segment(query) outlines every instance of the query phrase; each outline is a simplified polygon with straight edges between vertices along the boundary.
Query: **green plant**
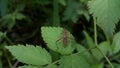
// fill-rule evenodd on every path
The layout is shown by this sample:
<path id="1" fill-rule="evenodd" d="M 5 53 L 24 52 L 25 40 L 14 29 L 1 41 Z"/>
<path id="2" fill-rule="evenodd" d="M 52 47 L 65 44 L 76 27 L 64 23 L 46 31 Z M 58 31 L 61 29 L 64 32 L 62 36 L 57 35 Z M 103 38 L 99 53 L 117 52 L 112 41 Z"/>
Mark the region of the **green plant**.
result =
<path id="1" fill-rule="evenodd" d="M 84 16 L 88 23 L 92 20 L 89 15 L 88 12 L 93 15 L 94 31 L 94 35 L 91 36 L 89 32 L 87 34 L 87 31 L 83 31 L 84 36 L 85 34 L 85 40 L 83 37 L 82 42 L 84 43 L 78 42 L 82 40 L 80 40 L 76 42 L 74 36 L 68 31 L 64 32 L 65 28 L 55 27 L 43 27 L 41 28 L 41 32 L 43 39 L 47 46 L 47 47 L 43 48 L 40 46 L 36 45 L 28 45 L 30 44 L 22 45 L 6 46 L 6 47 L 18 61 L 19 61 L 26 64 L 22 66 L 19 66 L 19 68 L 105 68 L 103 67 L 110 68 L 119 68 L 120 66 L 120 49 L 119 45 L 120 39 L 120 32 L 115 32 L 115 29 L 118 22 L 120 18 L 120 1 L 118 0 L 90 0 L 92 1 L 84 0 L 53 0 L 53 2 L 49 0 L 35 0 L 37 1 L 30 0 L 29 2 L 25 1 L 22 1 L 27 8 L 33 8 L 30 10 L 35 10 L 39 8 L 38 6 L 42 7 L 40 11 L 41 12 L 40 16 L 35 18 L 35 19 L 40 20 L 39 22 L 46 22 L 46 18 L 47 18 L 48 22 L 44 24 L 55 26 L 61 26 L 59 25 L 65 26 L 71 30 L 73 29 L 68 26 L 72 26 L 68 24 L 80 24 L 84 22 L 85 21 L 81 21 Z M 8 8 L 4 9 L 1 8 L 1 13 L 2 19 L 1 17 L 2 22 L 0 24 L 3 24 L 4 27 L 7 24 L 8 24 L 7 28 L 11 28 L 15 25 L 15 21 L 24 19 L 26 16 L 22 15 L 18 9 L 16 12 L 16 10 L 11 13 L 6 14 L 6 9 Z M 1 32 L 1 36 L 2 40 L 6 39 L 7 42 L 13 45 L 13 41 L 12 43 L 7 36 L 6 33 Z M 102 28 L 103 33 L 105 33 L 106 40 L 103 41 L 103 39 L 99 41 L 99 34 L 103 36 L 101 32 L 98 31 Z M 2 2 L 6 4 L 2 4 L 5 8 L 8 4 L 8 1 L 6 0 L 5 1 L 1 0 Z M 9 66 L 12 68 L 12 65 L 10 64 L 10 60 L 8 59 Z M 59 14 L 63 12 L 63 17 Z M 14 23 L 8 23 L 9 21 L 8 19 Z M 33 32 L 32 36 L 36 34 L 36 30 L 35 33 Z M 49 6 L 49 9 L 45 7 L 47 6 L 45 5 Z M 51 6 L 52 4 L 53 8 L 51 10 Z M 89 29 L 89 27 L 84 27 L 85 29 L 87 28 Z M 92 36 L 94 36 L 94 40 L 93 41 Z M 88 11 L 86 6 L 86 5 L 88 6 Z M 37 27 L 41 26 L 41 23 Z M 7 22 L 6 24 L 4 21 L 8 21 Z M 65 8 L 65 10 L 60 7 Z M 47 17 L 45 17 L 43 16 L 47 15 Z M 35 23 L 32 23 L 32 27 L 33 25 Z M 97 27 L 98 24 L 100 28 Z M 90 27 L 91 30 L 93 28 L 91 27 Z M 24 8 L 24 6 L 21 7 Z M 6 45 L 6 44 L 7 43 L 3 44 Z M 64 24 L 62 23 L 65 22 Z M 92 30 L 91 31 L 93 34 Z M 4 48 L 3 46 L 2 49 Z"/>
<path id="2" fill-rule="evenodd" d="M 3 16 L 2 17 L 0 21 L 0 27 L 3 28 L 1 27 L 7 27 L 8 29 L 12 29 L 15 24 L 16 24 L 16 20 L 19 20 L 26 19 L 26 16 L 19 12 L 22 11 L 24 9 L 24 5 L 22 4 L 18 5 L 17 5 L 16 9 L 11 13 L 8 13 Z M 3 14 L 2 12 L 1 14 Z M 6 25 L 7 25 L 8 26 L 6 26 Z"/>
<path id="3" fill-rule="evenodd" d="M 59 39 L 64 35 L 62 33 L 64 29 L 59 27 L 43 27 L 41 28 L 42 32 L 42 36 L 44 40 L 45 41 L 48 48 L 54 52 L 59 54 L 59 56 L 56 56 L 56 57 L 59 57 L 59 59 L 53 61 L 52 57 L 55 57 L 55 56 L 51 55 L 52 54 L 45 49 L 44 49 L 39 46 L 35 46 L 27 44 L 25 45 L 20 45 L 20 44 L 16 46 L 7 46 L 7 48 L 12 54 L 12 55 L 16 57 L 16 59 L 20 61 L 29 65 L 21 66 L 18 68 L 34 68 L 32 67 L 39 68 L 91 68 L 89 67 L 94 68 L 94 67 L 99 68 L 97 67 L 103 68 L 104 66 L 103 62 L 105 62 L 105 60 L 101 60 L 104 58 L 103 54 L 101 54 L 101 51 L 105 55 L 111 56 L 120 51 L 120 50 L 118 47 L 117 49 L 119 41 L 115 41 L 119 39 L 120 32 L 114 36 L 113 44 L 110 44 L 108 41 L 104 41 L 99 44 L 100 45 L 96 47 L 95 43 L 93 41 L 89 35 L 85 32 L 84 33 L 85 36 L 88 44 L 89 46 L 89 48 L 87 48 L 75 42 L 75 40 L 70 38 L 70 37 L 74 37 L 67 31 L 67 45 L 64 44 L 63 40 L 59 40 L 59 42 L 55 42 Z M 111 49 L 111 45 L 113 46 L 113 49 Z M 73 51 L 77 50 L 76 51 L 76 52 Z M 55 44 L 58 43 L 60 44 Z M 98 47 L 99 49 L 97 49 Z M 100 49 L 100 51 L 98 50 Z M 112 57 L 111 58 L 112 60 Z M 108 65 L 109 67 L 109 64 Z"/>
<path id="4" fill-rule="evenodd" d="M 90 10 L 90 14 L 91 12 L 96 19 L 97 17 L 97 25 L 101 27 L 100 28 L 104 30 L 105 33 L 107 33 L 107 35 L 112 36 L 115 29 L 115 24 L 117 24 L 120 18 L 120 12 L 119 14 L 120 10 L 120 7 L 119 9 L 120 3 L 120 1 L 118 0 L 92 0 L 88 2 L 88 6 Z"/>

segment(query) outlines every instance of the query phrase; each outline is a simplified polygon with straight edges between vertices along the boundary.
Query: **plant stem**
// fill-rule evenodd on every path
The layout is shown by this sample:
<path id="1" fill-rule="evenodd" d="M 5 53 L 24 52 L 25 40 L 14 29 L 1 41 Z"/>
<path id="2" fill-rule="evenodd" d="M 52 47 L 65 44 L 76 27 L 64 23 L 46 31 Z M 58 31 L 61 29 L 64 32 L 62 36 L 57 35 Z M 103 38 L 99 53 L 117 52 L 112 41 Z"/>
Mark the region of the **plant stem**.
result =
<path id="1" fill-rule="evenodd" d="M 59 13 L 59 4 L 58 0 L 53 0 L 53 26 L 60 26 L 60 22 Z"/>
<path id="2" fill-rule="evenodd" d="M 96 19 L 94 17 L 94 37 L 95 45 L 97 45 L 98 44 L 97 39 L 97 30 L 96 23 Z"/>
<path id="3" fill-rule="evenodd" d="M 11 45 L 15 44 L 5 35 L 4 37 L 8 43 L 12 44 Z"/>
<path id="4" fill-rule="evenodd" d="M 96 47 L 105 58 L 108 63 L 110 64 L 111 68 L 114 68 L 112 64 L 108 58 L 102 51 L 99 47 L 98 45 L 97 38 L 97 28 L 96 21 L 97 23 L 96 18 L 94 18 L 94 38 Z"/>
<path id="5" fill-rule="evenodd" d="M 3 50 L 5 54 L 5 56 L 7 60 L 10 67 L 11 68 L 13 68 L 8 56 L 6 51 L 4 46 L 3 49 Z M 4 37 L 9 44 L 13 45 L 14 44 L 5 34 Z"/>
<path id="6" fill-rule="evenodd" d="M 13 68 L 11 63 L 10 62 L 9 58 L 5 49 L 5 46 L 3 49 L 4 53 L 5 51 L 5 56 L 7 60 L 10 67 L 11 68 Z"/>

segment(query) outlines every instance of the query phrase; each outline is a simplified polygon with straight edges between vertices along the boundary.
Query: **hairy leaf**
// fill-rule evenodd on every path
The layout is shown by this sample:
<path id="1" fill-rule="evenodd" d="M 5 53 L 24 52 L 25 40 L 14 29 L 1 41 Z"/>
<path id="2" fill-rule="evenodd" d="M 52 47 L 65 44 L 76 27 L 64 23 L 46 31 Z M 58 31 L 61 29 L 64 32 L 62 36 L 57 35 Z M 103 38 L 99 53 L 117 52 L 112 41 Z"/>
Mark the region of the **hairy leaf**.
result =
<path id="1" fill-rule="evenodd" d="M 60 64 L 59 67 L 60 68 L 90 68 L 88 63 L 87 63 L 83 57 L 76 55 L 68 55 L 70 56 L 66 56 L 62 57 L 59 64 Z"/>
<path id="2" fill-rule="evenodd" d="M 93 63 L 94 62 L 93 59 L 92 55 L 90 54 L 89 50 L 86 49 L 86 48 L 79 44 L 76 44 L 76 50 L 80 53 L 78 55 L 82 57 L 89 63 Z"/>
<path id="3" fill-rule="evenodd" d="M 95 64 L 93 64 L 91 68 L 104 68 L 104 64 L 102 63 L 97 64 L 99 63 Z"/>
<path id="4" fill-rule="evenodd" d="M 82 9 L 82 4 L 75 1 L 74 1 L 70 3 L 66 9 L 64 13 L 63 21 L 64 19 L 64 21 L 71 20 L 75 23 L 76 23 L 79 17 L 79 15 L 77 11 Z"/>
<path id="5" fill-rule="evenodd" d="M 114 35 L 113 42 L 113 52 L 116 53 L 120 51 L 120 32 L 118 32 L 118 33 Z"/>
<path id="6" fill-rule="evenodd" d="M 109 42 L 105 41 L 101 43 L 100 42 L 99 47 L 104 54 L 107 55 L 107 53 L 108 53 L 110 49 L 110 45 Z M 100 60 L 105 57 L 101 54 L 101 52 L 96 48 L 94 49 L 92 49 L 92 53 L 97 60 Z"/>
<path id="7" fill-rule="evenodd" d="M 52 50 L 49 50 L 49 52 L 51 55 L 52 56 L 52 60 L 55 61 L 59 59 L 60 58 L 60 54 L 59 53 Z"/>
<path id="8" fill-rule="evenodd" d="M 83 31 L 84 34 L 89 48 L 91 48 L 95 47 L 95 44 L 93 40 L 87 32 Z"/>
<path id="9" fill-rule="evenodd" d="M 66 34 L 67 38 L 66 36 L 67 42 L 67 43 L 68 44 L 64 45 L 63 38 L 63 30 L 65 29 L 58 27 L 43 27 L 41 28 L 42 32 L 42 36 L 44 40 L 47 44 L 48 47 L 52 50 L 62 54 L 71 54 L 75 48 L 74 44 L 75 42 L 75 41 L 72 35 L 66 30 Z"/>
<path id="10" fill-rule="evenodd" d="M 106 55 L 108 51 L 109 53 L 111 49 L 110 50 L 110 46 L 109 42 L 105 42 L 107 41 L 103 42 L 99 44 L 99 47 Z M 84 34 L 88 44 L 89 48 L 97 47 L 95 45 L 95 44 L 92 39 L 88 33 L 84 31 Z M 103 56 L 97 48 L 93 48 L 95 49 L 91 49 L 91 52 L 95 58 L 96 59 L 100 60 L 104 57 Z"/>
<path id="11" fill-rule="evenodd" d="M 89 10 L 92 15 L 93 13 L 93 16 L 97 18 L 97 22 L 98 26 L 100 26 L 104 31 L 104 32 L 110 36 L 112 36 L 115 28 L 115 23 L 116 25 L 120 18 L 120 0 L 91 0 L 93 1 L 89 1 L 88 4 Z"/>
<path id="12" fill-rule="evenodd" d="M 16 46 L 7 46 L 7 50 L 8 48 L 9 50 L 12 54 L 12 55 L 16 57 L 16 59 L 17 59 L 21 62 L 28 64 L 36 65 L 40 66 L 45 65 L 51 63 L 51 57 L 49 53 L 44 49 L 38 46 L 36 46 L 36 47 L 32 45 L 28 45 L 24 46 L 23 45 L 20 45 Z"/>

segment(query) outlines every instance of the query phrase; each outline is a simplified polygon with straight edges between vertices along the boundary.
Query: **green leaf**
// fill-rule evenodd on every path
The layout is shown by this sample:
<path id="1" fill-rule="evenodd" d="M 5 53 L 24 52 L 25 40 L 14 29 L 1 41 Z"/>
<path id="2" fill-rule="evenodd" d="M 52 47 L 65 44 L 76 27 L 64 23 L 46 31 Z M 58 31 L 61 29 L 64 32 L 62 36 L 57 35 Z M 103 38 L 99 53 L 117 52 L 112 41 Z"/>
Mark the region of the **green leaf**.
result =
<path id="1" fill-rule="evenodd" d="M 3 40 L 6 35 L 7 34 L 0 31 L 0 41 Z"/>
<path id="2" fill-rule="evenodd" d="M 116 53 L 120 51 L 120 32 L 119 32 L 115 34 L 113 40 L 113 44 L 112 42 L 113 46 L 113 53 Z"/>
<path id="3" fill-rule="evenodd" d="M 4 16 L 3 16 L 1 20 L 2 22 L 1 24 L 0 22 L 0 26 L 3 27 L 7 25 L 8 28 L 10 29 L 15 25 L 16 19 L 19 20 L 25 19 L 26 17 L 26 16 L 20 13 L 16 12 L 8 14 Z"/>
<path id="4" fill-rule="evenodd" d="M 116 63 L 112 64 L 114 65 L 114 68 L 120 68 L 120 64 Z"/>
<path id="5" fill-rule="evenodd" d="M 18 4 L 16 7 L 16 8 L 15 12 L 19 12 L 23 10 L 24 10 L 25 6 L 25 4 L 23 2 L 22 4 Z"/>
<path id="6" fill-rule="evenodd" d="M 66 29 L 67 32 L 66 33 L 67 38 L 66 36 L 67 42 L 66 46 L 65 44 L 64 46 L 63 37 L 63 32 L 65 29 L 58 27 L 43 27 L 41 28 L 42 32 L 42 35 L 43 39 L 47 44 L 48 47 L 52 50 L 64 55 L 65 54 L 70 54 L 74 51 L 75 47 L 74 44 L 76 43 L 73 37 L 70 33 L 70 31 L 69 33 Z"/>
<path id="7" fill-rule="evenodd" d="M 66 6 L 66 0 L 58 0 L 60 4 L 63 4 L 61 5 Z"/>
<path id="8" fill-rule="evenodd" d="M 89 47 L 90 48 L 95 47 L 95 44 L 93 40 L 90 36 L 86 31 L 83 31 L 84 34 L 88 45 Z"/>
<path id="9" fill-rule="evenodd" d="M 78 10 L 77 12 L 79 15 L 83 15 L 89 23 L 90 19 L 89 12 L 87 10 L 83 9 L 82 10 Z"/>
<path id="10" fill-rule="evenodd" d="M 23 66 L 19 66 L 19 68 L 43 68 L 43 67 L 35 66 L 31 65 L 25 65 Z M 45 68 L 57 68 L 57 65 L 52 64 L 46 67 L 44 67 Z"/>
<path id="11" fill-rule="evenodd" d="M 76 50 L 80 53 L 78 55 L 82 57 L 89 63 L 93 63 L 94 62 L 93 59 L 92 55 L 90 54 L 89 50 L 86 49 L 86 48 L 79 44 L 76 44 Z"/>
<path id="12" fill-rule="evenodd" d="M 89 48 L 91 48 L 96 47 L 94 42 L 92 38 L 90 36 L 86 31 L 83 31 L 84 34 Z M 96 49 L 92 49 L 90 50 L 92 54 L 96 56 L 97 53 L 98 52 L 100 52 Z M 97 51 L 97 52 L 96 52 L 96 51 Z"/>
<path id="13" fill-rule="evenodd" d="M 1 27 L 5 27 L 7 24 L 7 26 L 10 30 L 15 24 L 15 18 L 13 13 L 9 13 L 11 14 L 8 14 L 4 16 L 3 16 L 1 20 L 2 20 L 2 24 L 1 22 L 0 25 Z"/>
<path id="14" fill-rule="evenodd" d="M 50 64 L 50 65 L 45 68 L 58 68 L 57 65 L 53 64 Z"/>
<path id="15" fill-rule="evenodd" d="M 32 45 L 28 45 L 24 46 L 23 45 L 20 45 L 16 46 L 7 46 L 7 50 L 8 48 L 9 50 L 12 54 L 12 55 L 16 57 L 16 59 L 17 59 L 21 62 L 28 64 L 36 65 L 40 66 L 45 65 L 51 63 L 52 60 L 50 54 L 44 49 L 38 46 L 36 46 L 36 47 Z"/>
<path id="16" fill-rule="evenodd" d="M 120 68 L 120 64 L 118 63 L 112 63 L 114 67 L 115 68 Z M 109 65 L 105 66 L 108 68 L 111 68 L 111 66 Z"/>
<path id="17" fill-rule="evenodd" d="M 29 65 L 25 65 L 23 66 L 19 66 L 19 68 L 43 68 L 41 67 Z"/>
<path id="18" fill-rule="evenodd" d="M 54 61 L 55 61 L 59 59 L 60 58 L 60 54 L 52 50 L 49 50 L 50 55 L 51 54 L 53 62 Z"/>
<path id="19" fill-rule="evenodd" d="M 26 18 L 26 16 L 20 13 L 15 13 L 15 17 L 17 20 L 21 20 Z"/>
<path id="20" fill-rule="evenodd" d="M 60 60 L 60 61 L 59 65 L 60 63 L 59 68 L 90 68 L 88 63 L 87 63 L 83 57 L 76 55 L 70 55 L 68 56 L 63 56 Z"/>
<path id="21" fill-rule="evenodd" d="M 89 1 L 88 4 L 89 10 L 92 15 L 93 13 L 93 16 L 97 18 L 97 22 L 98 26 L 100 26 L 103 31 L 104 29 L 104 32 L 110 36 L 112 36 L 115 29 L 115 24 L 117 24 L 120 18 L 120 0 L 91 0 L 93 1 Z"/>
<path id="22" fill-rule="evenodd" d="M 109 42 L 105 41 L 101 43 L 100 42 L 99 47 L 104 54 L 107 55 L 107 53 L 108 53 L 110 49 L 110 45 Z M 92 53 L 94 57 L 98 60 L 100 60 L 105 57 L 101 54 L 101 52 L 96 48 L 94 49 L 92 49 Z"/>
<path id="23" fill-rule="evenodd" d="M 98 63 L 100 64 L 93 64 L 91 68 L 104 68 L 104 64 L 102 63 Z"/>
<path id="24" fill-rule="evenodd" d="M 62 41 L 63 35 L 63 30 L 65 29 L 58 27 L 59 28 L 53 27 L 54 28 L 50 27 L 43 27 L 41 28 L 42 30 L 42 36 L 44 40 L 47 44 L 47 46 L 51 49 L 60 53 L 65 54 L 71 53 L 74 49 L 73 42 L 76 42 L 74 41 L 76 40 L 72 39 L 72 35 L 68 32 L 67 33 L 67 40 L 68 44 L 66 45 L 63 44 L 63 39 Z"/>
<path id="25" fill-rule="evenodd" d="M 82 10 L 82 4 L 78 2 L 74 1 L 70 3 L 64 12 L 63 22 L 64 21 L 71 20 L 75 23 L 76 23 L 79 17 L 79 15 L 77 11 L 80 10 Z"/>
<path id="26" fill-rule="evenodd" d="M 111 49 L 110 46 L 109 42 L 105 41 L 106 42 L 103 42 L 99 44 L 99 48 L 105 53 L 103 54 L 107 54 L 108 51 L 109 53 Z M 83 32 L 87 41 L 89 48 L 97 47 L 95 45 L 95 44 L 92 39 L 87 32 L 83 31 L 85 32 Z M 95 49 L 91 49 L 91 52 L 95 58 L 95 59 L 100 60 L 104 57 L 103 56 L 97 48 L 93 48 Z"/>

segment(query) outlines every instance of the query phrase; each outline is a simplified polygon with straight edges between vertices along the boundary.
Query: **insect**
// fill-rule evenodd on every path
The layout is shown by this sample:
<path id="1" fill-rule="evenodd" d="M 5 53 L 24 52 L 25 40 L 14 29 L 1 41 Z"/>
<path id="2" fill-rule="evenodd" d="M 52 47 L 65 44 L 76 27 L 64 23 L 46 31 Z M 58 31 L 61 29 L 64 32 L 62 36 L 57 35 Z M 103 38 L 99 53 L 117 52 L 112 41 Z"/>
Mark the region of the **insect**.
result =
<path id="1" fill-rule="evenodd" d="M 68 38 L 67 35 L 67 30 L 65 29 L 63 29 L 62 33 L 62 37 L 55 42 L 57 42 L 61 40 L 62 40 L 63 44 L 66 45 L 67 45 L 67 41 L 68 43 L 67 38 Z M 72 37 L 72 39 L 73 39 L 73 38 Z"/>
<path id="2" fill-rule="evenodd" d="M 63 32 L 63 39 L 62 37 L 64 45 L 68 44 L 67 43 L 67 30 L 65 29 L 64 28 L 62 34 Z"/>

